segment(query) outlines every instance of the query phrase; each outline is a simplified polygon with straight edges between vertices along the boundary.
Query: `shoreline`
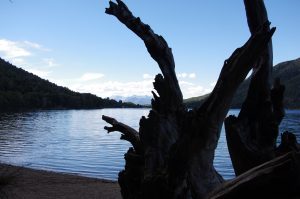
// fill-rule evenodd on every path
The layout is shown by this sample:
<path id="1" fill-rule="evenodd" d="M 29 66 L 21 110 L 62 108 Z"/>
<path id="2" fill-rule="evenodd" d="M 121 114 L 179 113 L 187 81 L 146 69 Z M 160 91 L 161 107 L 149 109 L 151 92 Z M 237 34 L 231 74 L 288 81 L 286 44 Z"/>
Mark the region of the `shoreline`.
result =
<path id="1" fill-rule="evenodd" d="M 40 170 L 0 163 L 0 198 L 11 198 L 34 199 L 49 199 L 53 198 L 60 199 L 98 199 L 121 199 L 120 187 L 117 182 L 109 180 L 100 179 L 80 176 L 79 175 Z"/>

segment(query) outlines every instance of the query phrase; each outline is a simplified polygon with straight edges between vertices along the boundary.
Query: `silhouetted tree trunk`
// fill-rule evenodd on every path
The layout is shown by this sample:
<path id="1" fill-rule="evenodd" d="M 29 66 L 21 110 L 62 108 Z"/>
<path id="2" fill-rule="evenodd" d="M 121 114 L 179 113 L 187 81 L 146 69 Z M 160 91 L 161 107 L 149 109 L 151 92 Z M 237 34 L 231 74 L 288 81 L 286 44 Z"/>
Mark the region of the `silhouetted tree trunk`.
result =
<path id="1" fill-rule="evenodd" d="M 272 43 L 269 41 L 268 46 L 260 56 L 258 61 L 254 67 L 249 88 L 247 97 L 237 118 L 233 116 L 229 117 L 225 120 L 225 125 L 227 141 L 229 150 L 236 175 L 238 175 L 254 167 L 272 159 L 275 157 L 276 141 L 278 134 L 278 127 L 284 114 L 282 106 L 283 102 L 283 92 L 285 90 L 274 87 L 273 91 L 278 93 L 273 101 L 276 101 L 279 97 L 279 103 L 273 103 L 271 97 L 271 79 L 273 63 Z M 262 0 L 244 0 L 247 16 L 249 29 L 252 35 L 264 24 L 269 23 L 266 9 Z M 269 30 L 269 26 L 266 26 L 267 30 Z"/>
<path id="2" fill-rule="evenodd" d="M 183 198 L 204 198 L 224 182 L 223 178 L 218 174 L 213 165 L 214 155 L 223 122 L 230 107 L 230 104 L 236 90 L 252 68 L 259 74 L 250 87 L 248 96 L 253 96 L 255 103 L 252 107 L 258 104 L 263 109 L 261 114 L 272 112 L 272 109 L 259 104 L 269 102 L 270 96 L 269 79 L 272 61 L 272 49 L 270 40 L 276 28 L 270 29 L 266 16 L 266 12 L 262 0 L 258 0 L 252 5 L 249 0 L 245 2 L 249 26 L 252 34 L 248 41 L 241 47 L 235 50 L 229 59 L 225 61 L 216 85 L 211 94 L 200 108 L 189 111 L 184 107 L 182 95 L 175 72 L 175 63 L 171 49 L 162 36 L 155 34 L 149 25 L 143 23 L 139 18 L 134 16 L 125 4 L 121 1 L 117 0 L 117 3 L 110 1 L 106 13 L 114 16 L 129 29 L 142 39 L 150 55 L 158 64 L 163 73 L 156 76 L 153 85 L 157 93 L 153 92 L 152 109 L 147 117 L 141 117 L 139 132 L 107 116 L 103 116 L 104 120 L 113 126 L 104 128 L 110 132 L 119 130 L 122 134 L 121 138 L 131 142 L 133 146 L 125 155 L 126 164 L 124 170 L 119 173 L 119 182 L 123 198 L 129 199 L 166 198 L 172 199 Z M 273 147 L 275 136 L 269 131 L 261 136 L 268 144 L 267 148 Z M 257 88 L 255 84 L 262 85 L 258 101 L 256 92 Z M 248 118 L 248 110 L 246 110 L 244 116 Z M 270 128 L 268 122 L 263 128 Z M 245 128 L 252 127 L 247 122 Z M 268 159 L 274 156 L 268 154 Z M 253 100 L 248 100 L 250 105 Z M 271 124 L 270 129 L 275 125 Z"/>

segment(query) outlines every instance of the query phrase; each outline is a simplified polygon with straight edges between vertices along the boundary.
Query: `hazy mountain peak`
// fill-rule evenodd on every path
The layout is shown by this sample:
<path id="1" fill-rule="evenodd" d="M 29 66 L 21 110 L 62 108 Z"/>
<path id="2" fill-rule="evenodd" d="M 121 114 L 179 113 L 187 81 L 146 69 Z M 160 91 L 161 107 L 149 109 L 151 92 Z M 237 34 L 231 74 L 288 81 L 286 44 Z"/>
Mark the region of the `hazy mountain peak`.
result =
<path id="1" fill-rule="evenodd" d="M 151 103 L 151 101 L 152 97 L 147 95 L 133 95 L 131 96 L 111 96 L 111 98 L 116 100 L 117 101 L 122 100 L 124 102 L 130 102 L 135 104 L 146 105 L 150 105 Z"/>

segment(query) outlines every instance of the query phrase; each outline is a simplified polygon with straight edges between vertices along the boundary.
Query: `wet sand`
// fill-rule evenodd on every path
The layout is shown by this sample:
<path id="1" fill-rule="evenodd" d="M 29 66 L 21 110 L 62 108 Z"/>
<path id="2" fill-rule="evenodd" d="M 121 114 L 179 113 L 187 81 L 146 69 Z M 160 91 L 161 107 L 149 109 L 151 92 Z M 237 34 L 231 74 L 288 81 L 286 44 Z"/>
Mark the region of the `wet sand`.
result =
<path id="1" fill-rule="evenodd" d="M 113 181 L 84 177 L 75 175 L 44 171 L 31 169 L 22 167 L 18 167 L 4 164 L 0 164 L 0 198 L 33 199 L 86 199 L 121 199 L 120 189 L 118 183 Z"/>

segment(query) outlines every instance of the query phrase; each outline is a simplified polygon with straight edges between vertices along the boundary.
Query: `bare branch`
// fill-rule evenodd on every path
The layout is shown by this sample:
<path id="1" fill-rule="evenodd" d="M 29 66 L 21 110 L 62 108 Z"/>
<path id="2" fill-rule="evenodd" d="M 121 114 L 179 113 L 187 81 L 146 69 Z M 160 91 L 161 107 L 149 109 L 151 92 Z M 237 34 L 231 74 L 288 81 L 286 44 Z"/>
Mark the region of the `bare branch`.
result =
<path id="1" fill-rule="evenodd" d="M 169 103 L 173 103 L 177 106 L 182 104 L 183 99 L 182 95 L 175 72 L 175 64 L 172 52 L 167 43 L 163 37 L 154 33 L 154 32 L 149 25 L 145 24 L 141 21 L 139 17 L 133 16 L 131 12 L 128 8 L 121 0 L 117 0 L 117 4 L 111 1 L 109 2 L 110 6 L 105 12 L 116 17 L 139 37 L 143 40 L 148 51 L 151 56 L 158 64 L 169 86 L 172 101 Z"/>
<path id="2" fill-rule="evenodd" d="M 243 104 L 240 112 L 238 118 L 230 117 L 225 120 L 226 136 L 229 150 L 236 175 L 239 175 L 246 171 L 275 157 L 276 139 L 278 135 L 278 124 L 280 119 L 275 120 L 275 117 L 273 108 L 279 108 L 277 114 L 283 116 L 282 108 L 278 107 L 272 107 L 271 94 L 271 79 L 273 63 L 273 54 L 271 38 L 266 47 L 260 55 L 258 60 L 254 65 L 250 83 L 246 99 Z M 264 27 L 265 31 L 269 31 L 270 29 L 267 13 L 263 0 L 244 0 L 244 1 L 248 24 L 251 34 L 254 35 L 257 29 L 261 28 L 262 24 L 266 24 Z M 278 97 L 282 100 L 283 90 L 281 90 Z"/>
<path id="3" fill-rule="evenodd" d="M 121 132 L 122 134 L 120 139 L 129 141 L 131 143 L 138 154 L 141 154 L 143 150 L 142 148 L 142 144 L 141 144 L 138 132 L 134 129 L 122 123 L 117 121 L 116 119 L 103 115 L 102 118 L 103 120 L 112 125 L 112 127 L 109 127 L 105 126 L 104 129 L 108 131 L 108 133 L 112 132 L 117 131 Z"/>
<path id="4" fill-rule="evenodd" d="M 266 30 L 265 26 L 267 26 L 270 24 L 265 24 L 256 34 L 252 35 L 248 41 L 240 48 L 236 49 L 229 59 L 225 61 L 221 72 L 216 85 L 210 96 L 206 100 L 199 109 L 198 112 L 200 114 L 207 113 L 210 117 L 211 121 L 214 121 L 219 127 L 222 123 L 230 107 L 231 101 L 237 88 L 246 77 L 246 76 L 251 69 L 259 59 L 260 55 L 264 52 L 272 36 L 276 29 Z"/>
<path id="5" fill-rule="evenodd" d="M 241 110 L 240 117 L 247 117 L 250 115 L 255 115 L 253 114 L 262 108 L 259 106 L 264 106 L 265 102 L 270 100 L 270 90 L 272 82 L 271 81 L 273 62 L 273 57 L 272 40 L 270 40 L 267 47 L 261 55 L 260 60 L 254 67 L 253 73 L 248 92 L 246 100 Z M 266 9 L 263 0 L 244 0 L 245 10 L 246 10 L 247 18 L 249 29 L 252 35 L 264 24 L 269 23 Z M 270 30 L 270 25 L 263 27 L 267 30 Z M 254 105 L 258 109 L 253 109 Z"/>

